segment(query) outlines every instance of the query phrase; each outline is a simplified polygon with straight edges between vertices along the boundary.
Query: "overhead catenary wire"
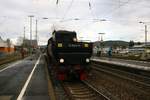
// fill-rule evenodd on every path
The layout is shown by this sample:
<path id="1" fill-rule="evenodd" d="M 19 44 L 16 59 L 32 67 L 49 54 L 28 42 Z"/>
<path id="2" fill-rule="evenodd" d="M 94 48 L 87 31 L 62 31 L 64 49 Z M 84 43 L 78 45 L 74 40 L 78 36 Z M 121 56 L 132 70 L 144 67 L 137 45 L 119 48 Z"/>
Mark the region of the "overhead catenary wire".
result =
<path id="1" fill-rule="evenodd" d="M 89 0 L 89 8 L 91 11 L 91 2 Z"/>
<path id="2" fill-rule="evenodd" d="M 59 1 L 60 0 L 56 0 L 56 5 L 58 5 Z"/>
<path id="3" fill-rule="evenodd" d="M 70 21 L 73 20 L 86 20 L 84 19 L 78 18 L 66 19 L 65 21 L 65 19 L 73 4 L 74 0 L 72 0 L 69 5 L 65 13 L 63 14 L 65 15 L 61 18 L 60 22 Z M 90 0 L 88 2 L 88 7 L 90 12 L 92 16 L 92 22 L 94 20 L 98 20 L 96 14 L 94 13 L 92 3 L 94 3 Z M 58 3 L 59 3 L 59 2 L 58 1 Z M 91 19 L 90 18 L 90 20 L 91 20 Z"/>
<path id="4" fill-rule="evenodd" d="M 62 18 L 61 21 L 63 21 L 70 10 L 73 4 L 74 0 L 72 0 L 69 5 L 67 9 Z"/>
<path id="5" fill-rule="evenodd" d="M 95 13 L 94 15 L 93 8 L 92 3 L 94 3 L 90 0 L 88 2 L 88 8 L 92 16 L 92 19 L 88 19 L 74 18 L 66 20 L 65 21 L 65 17 L 71 8 L 72 4 L 73 4 L 73 0 L 72 1 L 70 4 L 70 6 L 68 6 L 68 9 L 64 15 L 64 16 L 60 22 L 69 21 L 74 20 L 78 20 L 76 21 L 80 20 L 84 21 L 82 20 L 89 21 L 98 20 L 96 17 L 95 19 L 96 15 Z"/>
<path id="6" fill-rule="evenodd" d="M 0 37 L 3 38 L 4 40 L 8 38 L 7 33 L 10 33 L 8 32 L 8 28 L 5 28 L 5 25 L 8 25 L 6 23 L 9 22 L 10 20 L 8 20 L 8 18 L 10 19 L 10 18 L 12 18 L 12 17 L 8 17 L 8 16 L 0 16 L 0 18 L 2 18 L 2 20 L 0 21 L 0 24 L 1 24 L 1 29 L 0 29 Z M 4 27 L 3 29 L 2 27 Z M 5 29 L 6 29 L 6 30 Z M 5 30 L 5 31 L 4 31 Z"/>
<path id="7" fill-rule="evenodd" d="M 5 23 L 7 19 L 6 20 L 6 16 L 0 16 L 2 19 L 0 22 L 1 25 Z"/>
<path id="8" fill-rule="evenodd" d="M 130 0 L 129 0 L 125 2 L 121 2 L 121 0 L 118 1 L 119 4 L 120 5 L 116 7 L 109 12 L 103 15 L 104 16 L 108 16 L 113 15 L 116 11 L 121 10 L 118 8 L 120 8 L 128 4 L 129 4 Z"/>
<path id="9" fill-rule="evenodd" d="M 89 0 L 88 4 L 89 8 L 91 14 L 93 19 L 94 19 L 95 13 L 94 15 L 91 3 L 91 0 Z"/>
<path id="10" fill-rule="evenodd" d="M 99 21 L 104 21 L 105 20 L 106 22 L 105 18 L 99 18 L 95 12 L 94 11 L 94 7 L 93 9 L 94 4 L 94 0 L 90 0 L 88 1 L 89 3 L 88 4 L 90 12 L 91 12 L 92 17 L 92 21 L 94 21 L 98 22 Z M 94 23 L 95 23 L 96 22 L 94 22 Z"/>

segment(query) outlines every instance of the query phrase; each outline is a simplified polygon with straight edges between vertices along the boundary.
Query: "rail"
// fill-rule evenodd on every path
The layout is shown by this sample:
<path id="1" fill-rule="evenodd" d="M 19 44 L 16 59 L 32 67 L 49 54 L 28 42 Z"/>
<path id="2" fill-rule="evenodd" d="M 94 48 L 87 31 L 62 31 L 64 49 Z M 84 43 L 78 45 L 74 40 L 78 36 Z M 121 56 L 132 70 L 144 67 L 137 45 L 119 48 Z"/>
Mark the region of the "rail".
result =
<path id="1" fill-rule="evenodd" d="M 80 81 L 78 82 L 73 83 L 71 82 L 66 82 L 62 83 L 63 89 L 64 87 L 65 92 L 68 96 L 70 100 L 111 100 L 111 99 L 99 91 L 87 82 L 85 81 Z"/>
<path id="2" fill-rule="evenodd" d="M 123 79 L 125 79 L 139 84 L 147 87 L 150 87 L 150 77 L 143 75 L 143 72 L 142 74 L 136 73 L 135 73 L 133 68 L 132 70 L 134 71 L 129 71 L 118 68 L 119 69 L 112 67 L 114 66 L 110 64 L 108 68 L 108 65 L 106 66 L 94 63 L 92 63 L 93 67 L 92 65 L 92 69 L 99 71 L 102 71 L 109 74 L 119 77 Z"/>

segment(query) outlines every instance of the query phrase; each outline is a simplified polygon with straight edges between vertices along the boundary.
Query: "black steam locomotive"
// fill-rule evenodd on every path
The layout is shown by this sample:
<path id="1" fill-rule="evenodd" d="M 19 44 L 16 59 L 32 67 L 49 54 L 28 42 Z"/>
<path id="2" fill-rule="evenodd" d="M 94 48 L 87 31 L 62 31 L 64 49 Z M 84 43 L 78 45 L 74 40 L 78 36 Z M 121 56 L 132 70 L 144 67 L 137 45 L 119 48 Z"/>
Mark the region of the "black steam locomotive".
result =
<path id="1" fill-rule="evenodd" d="M 52 37 L 48 40 L 47 50 L 47 54 L 49 59 L 49 63 L 50 63 L 52 68 L 50 69 L 53 70 L 56 74 L 58 79 L 60 80 L 64 80 L 68 78 L 67 76 L 69 76 L 73 74 L 80 78 L 82 80 L 84 80 L 86 77 L 87 69 L 88 69 L 87 67 L 90 62 L 90 58 L 92 54 L 92 43 L 84 42 L 78 42 L 77 39 L 76 32 L 74 32 L 61 30 L 59 31 L 55 31 L 52 33 Z"/>

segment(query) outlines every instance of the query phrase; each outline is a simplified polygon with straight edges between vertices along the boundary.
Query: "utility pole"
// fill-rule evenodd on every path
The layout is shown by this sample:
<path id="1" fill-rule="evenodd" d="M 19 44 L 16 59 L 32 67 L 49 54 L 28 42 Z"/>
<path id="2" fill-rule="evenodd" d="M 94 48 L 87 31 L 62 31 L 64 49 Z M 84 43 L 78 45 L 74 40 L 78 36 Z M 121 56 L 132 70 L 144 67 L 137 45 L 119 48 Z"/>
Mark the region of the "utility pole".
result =
<path id="1" fill-rule="evenodd" d="M 32 53 L 32 18 L 35 16 L 31 15 L 29 16 L 30 20 L 30 56 Z"/>
<path id="2" fill-rule="evenodd" d="M 139 22 L 140 23 L 144 24 L 145 30 L 145 47 L 147 44 L 147 24 L 146 26 L 145 22 L 141 22 L 143 21 Z"/>
<path id="3" fill-rule="evenodd" d="M 24 28 L 24 41 L 25 39 L 25 26 Z"/>
<path id="4" fill-rule="evenodd" d="M 23 40 L 23 44 L 22 44 L 24 48 L 25 46 L 25 27 L 24 25 L 24 29 Z"/>
<path id="5" fill-rule="evenodd" d="M 147 25 L 145 25 L 145 47 L 147 44 Z"/>
<path id="6" fill-rule="evenodd" d="M 99 49 L 99 54 L 97 55 L 102 56 L 103 50 L 103 35 L 106 33 L 97 33 L 100 35 L 99 38 L 99 43 L 100 41 L 99 46 L 100 46 Z M 100 38 L 101 36 L 101 40 Z M 101 49 L 101 50 L 100 51 L 100 49 Z"/>
<path id="7" fill-rule="evenodd" d="M 150 23 L 148 22 L 144 22 L 140 21 L 142 22 L 138 22 L 144 24 L 145 34 L 145 50 L 141 57 L 141 59 L 146 60 L 147 58 L 147 27 L 146 23 Z"/>
<path id="8" fill-rule="evenodd" d="M 99 41 L 103 42 L 101 41 L 103 41 L 103 36 L 102 35 L 106 34 L 104 33 L 97 33 L 101 36 L 99 36 Z M 100 40 L 100 38 L 101 38 L 101 39 Z"/>
<path id="9" fill-rule="evenodd" d="M 38 45 L 38 25 L 37 27 L 38 23 L 38 20 L 36 18 L 36 40 Z"/>

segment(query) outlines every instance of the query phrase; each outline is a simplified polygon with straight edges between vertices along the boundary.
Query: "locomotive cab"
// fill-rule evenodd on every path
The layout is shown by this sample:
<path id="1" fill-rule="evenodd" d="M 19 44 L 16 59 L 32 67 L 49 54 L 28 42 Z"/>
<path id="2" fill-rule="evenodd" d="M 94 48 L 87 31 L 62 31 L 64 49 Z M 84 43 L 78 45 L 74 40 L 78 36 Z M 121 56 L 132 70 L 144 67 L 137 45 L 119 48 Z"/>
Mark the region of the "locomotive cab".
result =
<path id="1" fill-rule="evenodd" d="M 53 52 L 49 55 L 53 55 L 53 57 L 56 61 L 57 63 L 62 64 L 68 64 L 66 65 L 71 64 L 69 65 L 78 64 L 88 64 L 90 62 L 89 58 L 91 57 L 92 51 L 92 45 L 91 43 L 83 42 L 77 42 L 76 33 L 77 32 L 63 31 L 54 31 L 52 35 L 52 37 L 49 41 L 49 47 L 51 47 L 51 50 L 48 50 Z"/>
<path id="2" fill-rule="evenodd" d="M 53 41 L 58 42 L 76 42 L 77 41 L 76 36 L 77 38 L 76 33 L 76 32 L 60 31 L 54 31 L 52 34 Z"/>

